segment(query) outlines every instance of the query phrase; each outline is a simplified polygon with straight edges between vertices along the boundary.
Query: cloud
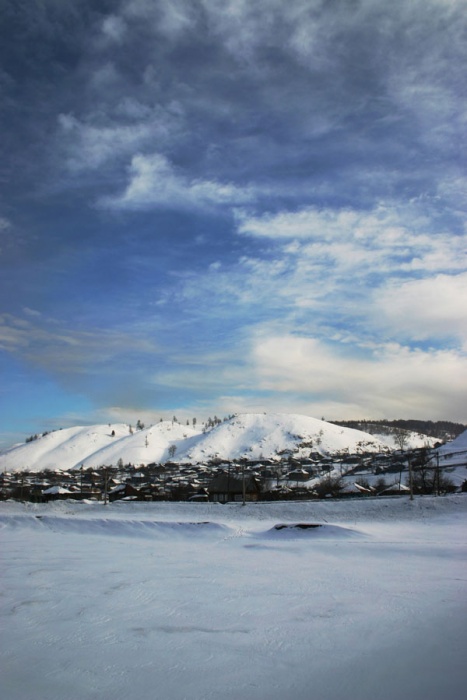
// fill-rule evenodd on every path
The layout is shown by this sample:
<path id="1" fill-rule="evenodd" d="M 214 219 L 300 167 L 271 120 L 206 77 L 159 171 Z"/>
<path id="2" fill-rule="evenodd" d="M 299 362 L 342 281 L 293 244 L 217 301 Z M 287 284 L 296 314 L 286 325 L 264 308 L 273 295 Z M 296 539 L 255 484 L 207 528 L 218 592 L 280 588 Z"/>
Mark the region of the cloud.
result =
<path id="1" fill-rule="evenodd" d="M 160 207 L 165 208 L 187 209 L 198 208 L 202 209 L 225 205 L 233 206 L 244 204 L 253 199 L 253 191 L 247 187 L 238 187 L 230 183 L 223 183 L 213 180 L 191 178 L 176 170 L 166 157 L 157 153 L 150 156 L 140 155 L 133 156 L 129 170 L 129 183 L 122 195 L 114 197 L 105 197 L 100 200 L 100 206 L 110 208 L 135 210 L 156 208 Z"/>
<path id="2" fill-rule="evenodd" d="M 23 313 L 28 316 L 30 316 L 36 318 L 41 318 L 43 314 L 39 311 L 28 307 L 24 307 L 23 309 Z"/>
<path id="3" fill-rule="evenodd" d="M 103 36 L 105 37 L 106 43 L 112 43 L 121 44 L 123 41 L 127 32 L 127 25 L 122 17 L 112 14 L 103 19 L 101 27 Z"/>
<path id="4" fill-rule="evenodd" d="M 282 333 L 313 335 L 317 341 L 328 342 L 332 339 L 348 349 L 377 346 L 384 341 L 406 346 L 417 352 L 421 343 L 456 351 L 466 343 L 467 320 L 464 300 L 467 296 L 465 269 L 465 236 L 447 231 L 429 207 L 416 202 L 408 205 L 382 204 L 370 211 L 350 210 L 310 209 L 251 217 L 238 215 L 239 232 L 250 241 L 249 253 L 228 264 L 212 264 L 202 273 L 178 277 L 180 297 L 194 318 L 207 325 L 228 317 L 230 326 L 238 334 L 254 333 L 255 329 L 280 318 Z M 298 357 L 290 362 L 302 365 Z"/>
<path id="5" fill-rule="evenodd" d="M 259 333 L 253 342 L 252 355 L 255 366 L 259 389 L 300 398 L 301 402 L 309 401 L 319 405 L 320 401 L 340 407 L 341 414 L 349 413 L 385 417 L 393 417 L 415 415 L 425 417 L 442 417 L 451 416 L 453 420 L 465 414 L 464 388 L 467 384 L 467 366 L 465 354 L 452 350 L 445 350 L 430 352 L 410 348 L 397 344 L 388 344 L 377 346 L 370 352 L 363 353 L 356 348 L 350 353 L 348 347 L 327 343 L 315 338 L 292 335 L 270 334 Z"/>
<path id="6" fill-rule="evenodd" d="M 177 39 L 185 32 L 191 29 L 196 31 L 196 12 L 192 2 L 185 0 L 159 0 L 156 4 L 151 0 L 130 0 L 122 5 L 122 11 L 125 17 L 131 20 L 138 20 L 150 24 L 153 28 L 164 36 Z"/>
<path id="7" fill-rule="evenodd" d="M 313 262 L 314 266 L 321 265 L 333 268 L 333 275 L 350 270 L 371 274 L 377 269 L 379 274 L 415 272 L 457 271 L 464 269 L 465 242 L 463 236 L 445 229 L 437 220 L 436 213 L 430 206 L 423 206 L 416 203 L 406 205 L 394 202 L 379 204 L 369 212 L 350 208 L 336 209 L 308 207 L 294 212 L 288 211 L 254 217 L 237 214 L 239 234 L 278 241 L 292 251 L 288 240 L 293 240 L 296 254 Z"/>
<path id="8" fill-rule="evenodd" d="M 393 332 L 417 340 L 435 339 L 439 341 L 451 338 L 458 339 L 467 349 L 467 273 L 456 275 L 447 275 L 439 274 L 432 278 L 408 281 L 401 284 L 388 283 L 375 294 L 375 310 L 377 314 L 376 322 L 388 328 Z"/>
<path id="9" fill-rule="evenodd" d="M 152 115 L 148 120 L 146 110 L 135 101 L 124 99 L 119 106 L 120 111 L 138 110 L 145 118 L 139 120 L 135 123 L 120 125 L 95 125 L 91 123 L 85 123 L 70 114 L 60 114 L 58 120 L 61 130 L 62 148 L 65 155 L 66 168 L 73 173 L 79 173 L 88 170 L 96 170 L 120 158 L 129 156 L 143 144 L 155 139 L 164 141 L 168 136 L 170 132 L 167 122 L 167 118 L 163 115 Z"/>
<path id="10" fill-rule="evenodd" d="M 25 318 L 7 314 L 0 315 L 0 349 L 20 357 L 29 364 L 43 369 L 54 375 L 66 380 L 79 377 L 79 381 L 84 381 L 84 377 L 112 374 L 119 375 L 128 363 L 129 349 L 133 355 L 157 355 L 161 350 L 155 342 L 139 333 L 106 329 L 86 329 L 80 330 L 69 328 L 51 319 L 44 319 L 40 313 L 31 309 L 25 309 Z"/>

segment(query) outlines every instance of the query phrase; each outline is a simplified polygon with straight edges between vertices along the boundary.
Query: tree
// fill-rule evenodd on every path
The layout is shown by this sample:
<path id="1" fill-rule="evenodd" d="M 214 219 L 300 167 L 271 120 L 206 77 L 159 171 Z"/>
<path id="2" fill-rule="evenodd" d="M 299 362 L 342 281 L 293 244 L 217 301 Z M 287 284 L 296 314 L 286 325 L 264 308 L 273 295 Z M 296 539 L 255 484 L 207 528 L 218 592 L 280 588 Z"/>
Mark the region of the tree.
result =
<path id="1" fill-rule="evenodd" d="M 377 494 L 378 494 L 387 488 L 388 485 L 384 477 L 379 477 L 376 481 L 374 485 L 374 488 Z"/>
<path id="2" fill-rule="evenodd" d="M 429 460 L 424 461 L 415 466 L 413 470 L 412 480 L 413 490 L 415 494 L 430 494 L 451 493 L 455 491 L 456 487 L 453 481 L 441 471 L 430 465 Z"/>
<path id="3" fill-rule="evenodd" d="M 343 487 L 343 480 L 339 477 L 326 476 L 318 482 L 314 488 L 316 495 L 320 498 L 324 498 L 327 496 L 338 497 Z"/>
<path id="4" fill-rule="evenodd" d="M 137 431 L 138 430 L 143 430 L 145 426 L 144 427 L 144 422 L 143 424 L 139 418 L 136 424 Z"/>
<path id="5" fill-rule="evenodd" d="M 368 490 L 371 490 L 371 486 L 368 480 L 364 477 L 358 477 L 360 478 L 356 479 L 355 483 Z"/>
<path id="6" fill-rule="evenodd" d="M 175 455 L 177 448 L 178 447 L 174 444 L 171 444 L 168 450 L 168 451 L 169 456 L 172 460 Z"/>
<path id="7" fill-rule="evenodd" d="M 401 428 L 395 427 L 392 431 L 392 436 L 393 434 L 394 441 L 400 450 L 403 451 L 407 447 L 409 439 L 409 433 L 405 430 Z"/>

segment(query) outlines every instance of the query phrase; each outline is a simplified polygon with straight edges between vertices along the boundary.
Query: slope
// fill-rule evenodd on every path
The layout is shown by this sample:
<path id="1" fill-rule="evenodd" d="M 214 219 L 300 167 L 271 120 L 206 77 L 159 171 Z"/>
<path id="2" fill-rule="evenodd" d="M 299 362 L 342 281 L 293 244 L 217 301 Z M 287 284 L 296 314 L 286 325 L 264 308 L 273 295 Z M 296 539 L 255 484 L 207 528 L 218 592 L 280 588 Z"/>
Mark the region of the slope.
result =
<path id="1" fill-rule="evenodd" d="M 274 414 L 241 414 L 217 426 L 207 433 L 187 442 L 184 449 L 179 453 L 179 458 L 195 462 L 217 458 L 231 460 L 242 458 L 258 459 L 265 458 L 275 458 L 279 455 L 292 453 L 298 457 L 306 457 L 313 451 L 330 454 L 344 450 L 352 452 L 359 450 L 378 451 L 387 449 L 387 443 L 364 432 L 342 427 L 307 416 L 295 414 Z"/>
<path id="2" fill-rule="evenodd" d="M 240 414 L 206 432 L 175 422 L 165 421 L 131 434 L 126 424 L 84 426 L 55 431 L 26 444 L 14 446 L 0 455 L 0 471 L 18 471 L 27 469 L 34 472 L 46 469 L 66 470 L 81 466 L 92 467 L 117 464 L 118 460 L 136 465 L 163 462 L 171 457 L 174 461 L 200 463 L 217 458 L 221 460 L 278 458 L 290 455 L 305 459 L 312 452 L 330 455 L 340 452 L 378 452 L 395 449 L 392 436 L 377 436 L 303 415 L 289 414 Z M 430 438 L 409 432 L 408 447 L 418 447 L 430 442 Z"/>

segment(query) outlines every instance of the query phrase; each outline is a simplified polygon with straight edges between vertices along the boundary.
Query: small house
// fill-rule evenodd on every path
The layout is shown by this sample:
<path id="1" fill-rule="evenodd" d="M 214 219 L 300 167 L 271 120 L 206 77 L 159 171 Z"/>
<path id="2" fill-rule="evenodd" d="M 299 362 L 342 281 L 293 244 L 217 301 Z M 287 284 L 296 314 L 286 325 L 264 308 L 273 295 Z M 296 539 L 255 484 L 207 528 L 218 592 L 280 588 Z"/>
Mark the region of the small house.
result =
<path id="1" fill-rule="evenodd" d="M 245 501 L 257 501 L 261 490 L 261 484 L 260 480 L 257 476 L 247 475 L 244 477 L 227 473 L 216 475 L 209 484 L 209 500 L 222 503 L 232 502 L 242 502 L 245 494 Z"/>

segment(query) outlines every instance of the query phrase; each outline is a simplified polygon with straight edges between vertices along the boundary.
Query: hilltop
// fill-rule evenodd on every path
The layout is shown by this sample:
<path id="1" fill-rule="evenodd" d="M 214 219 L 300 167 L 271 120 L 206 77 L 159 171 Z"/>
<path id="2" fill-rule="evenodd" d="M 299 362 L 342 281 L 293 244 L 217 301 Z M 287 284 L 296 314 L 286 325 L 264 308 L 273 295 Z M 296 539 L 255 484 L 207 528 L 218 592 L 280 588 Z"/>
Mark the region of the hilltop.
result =
<path id="1" fill-rule="evenodd" d="M 341 426 L 304 415 L 263 413 L 259 414 L 239 414 L 209 429 L 180 424 L 176 421 L 162 421 L 150 427 L 134 431 L 127 424 L 80 426 L 50 432 L 0 453 L 0 472 L 27 470 L 34 472 L 46 469 L 59 470 L 107 465 L 116 465 L 119 461 L 136 465 L 174 461 L 181 463 L 201 463 L 215 459 L 230 461 L 243 458 L 254 459 L 275 459 L 290 455 L 300 458 L 307 458 L 311 452 L 327 455 L 349 452 L 378 452 L 396 449 L 398 445 L 394 432 L 379 435 Z M 434 445 L 435 439 L 410 431 L 405 431 L 405 447 L 410 448 Z"/>

